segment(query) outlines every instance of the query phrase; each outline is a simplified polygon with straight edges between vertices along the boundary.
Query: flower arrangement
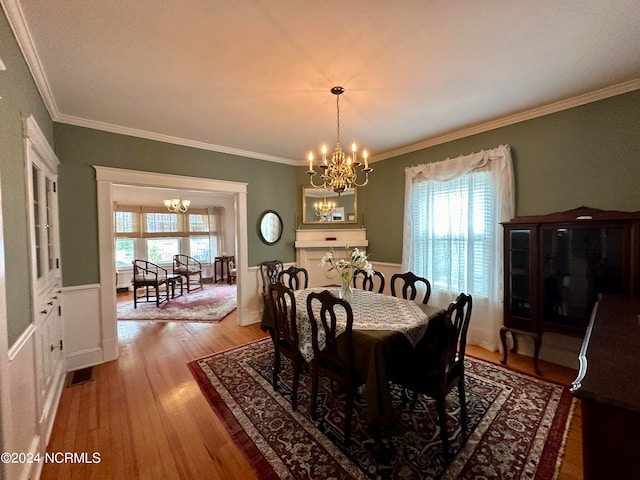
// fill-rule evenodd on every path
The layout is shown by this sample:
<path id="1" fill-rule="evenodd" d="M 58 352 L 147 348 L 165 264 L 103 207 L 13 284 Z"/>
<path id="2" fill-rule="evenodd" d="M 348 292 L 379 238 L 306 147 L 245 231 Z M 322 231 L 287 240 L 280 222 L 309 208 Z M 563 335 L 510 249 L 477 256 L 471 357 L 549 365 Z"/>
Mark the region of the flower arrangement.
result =
<path id="1" fill-rule="evenodd" d="M 373 275 L 373 266 L 368 260 L 368 256 L 365 250 L 361 251 L 357 248 L 353 248 L 347 256 L 347 259 L 340 259 L 336 261 L 334 254 L 333 248 L 331 248 L 323 257 L 320 264 L 323 267 L 329 265 L 328 271 L 336 270 L 340 274 L 342 283 L 340 294 L 340 298 L 345 298 L 349 300 L 351 290 L 350 283 L 354 273 L 357 269 L 365 272 L 367 276 Z M 349 246 L 345 248 L 349 251 Z"/>

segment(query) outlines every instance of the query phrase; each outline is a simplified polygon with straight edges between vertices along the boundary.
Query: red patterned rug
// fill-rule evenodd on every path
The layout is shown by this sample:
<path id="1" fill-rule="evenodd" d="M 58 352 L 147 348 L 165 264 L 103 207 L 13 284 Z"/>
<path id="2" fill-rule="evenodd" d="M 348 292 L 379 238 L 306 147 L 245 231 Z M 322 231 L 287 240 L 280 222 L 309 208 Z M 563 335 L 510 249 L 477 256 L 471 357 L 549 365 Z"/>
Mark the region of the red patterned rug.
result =
<path id="1" fill-rule="evenodd" d="M 195 322 L 218 322 L 237 308 L 237 294 L 236 285 L 218 284 L 205 284 L 204 288 L 187 293 L 186 288 L 182 295 L 164 302 L 157 308 L 155 303 L 138 302 L 138 306 L 134 309 L 133 300 L 118 304 L 117 309 L 117 320 L 124 320 L 184 321 Z"/>
<path id="2" fill-rule="evenodd" d="M 392 387 L 396 419 L 385 434 L 383 459 L 377 458 L 372 453 L 373 433 L 366 423 L 366 406 L 361 399 L 356 401 L 352 426 L 352 439 L 348 449 L 342 442 L 344 395 L 331 393 L 329 382 L 321 381 L 318 401 L 319 415 L 315 422 L 310 419 L 310 377 L 304 372 L 301 377 L 297 412 L 292 411 L 290 405 L 290 366 L 285 357 L 278 393 L 272 388 L 273 345 L 268 338 L 190 362 L 188 366 L 214 410 L 223 418 L 235 441 L 244 451 L 261 479 L 438 479 L 442 478 L 555 479 L 575 403 L 565 387 L 469 357 L 466 362 L 466 386 L 469 426 L 468 432 L 461 432 L 457 390 L 447 397 L 451 451 L 455 456 L 448 466 L 442 458 L 435 403 L 422 397 L 413 408 L 403 403 L 400 388 Z"/>

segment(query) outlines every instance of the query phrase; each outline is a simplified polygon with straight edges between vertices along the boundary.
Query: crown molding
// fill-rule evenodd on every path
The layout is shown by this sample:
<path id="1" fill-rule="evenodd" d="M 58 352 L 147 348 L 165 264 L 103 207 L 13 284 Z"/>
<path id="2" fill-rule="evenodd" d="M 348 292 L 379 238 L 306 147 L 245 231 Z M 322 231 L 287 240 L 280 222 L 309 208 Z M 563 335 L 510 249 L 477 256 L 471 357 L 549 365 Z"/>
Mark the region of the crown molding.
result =
<path id="1" fill-rule="evenodd" d="M 22 10 L 17 0 L 0 0 L 2 6 L 20 49 L 25 59 L 34 80 L 47 109 L 52 119 L 59 115 L 58 109 L 50 87 L 30 33 Z"/>
<path id="2" fill-rule="evenodd" d="M 190 147 L 295 166 L 305 166 L 305 160 L 296 160 L 243 150 L 125 127 L 61 114 L 58 109 L 28 28 L 18 0 L 0 0 L 11 27 L 47 109 L 53 121 L 78 126 Z M 485 132 L 572 108 L 614 96 L 640 89 L 640 77 L 622 83 L 600 89 L 595 91 L 501 118 L 431 138 L 424 141 L 375 155 L 369 158 L 369 163 L 376 162 Z M 3 66 L 0 59 L 0 71 Z"/>
<path id="3" fill-rule="evenodd" d="M 370 157 L 369 163 L 384 160 L 463 138 L 521 122 L 583 105 L 614 96 L 640 89 L 640 77 L 632 80 L 567 99 L 561 100 L 547 105 L 497 119 L 426 140 L 421 142 Z"/>
<path id="4" fill-rule="evenodd" d="M 290 159 L 249 151 L 202 142 L 136 129 L 86 119 L 67 115 L 59 115 L 52 119 L 57 122 L 125 135 L 147 139 L 205 150 L 212 151 L 273 162 L 296 166 L 299 162 Z"/>

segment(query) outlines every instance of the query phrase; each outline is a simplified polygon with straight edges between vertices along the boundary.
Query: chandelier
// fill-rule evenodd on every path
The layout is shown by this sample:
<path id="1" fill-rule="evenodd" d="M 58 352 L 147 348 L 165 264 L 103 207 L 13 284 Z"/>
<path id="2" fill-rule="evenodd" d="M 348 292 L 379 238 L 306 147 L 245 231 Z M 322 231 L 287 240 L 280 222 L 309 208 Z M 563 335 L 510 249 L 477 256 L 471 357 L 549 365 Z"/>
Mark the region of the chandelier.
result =
<path id="1" fill-rule="evenodd" d="M 327 202 L 325 197 L 322 202 L 318 202 L 314 203 L 315 214 L 323 220 L 327 219 L 336 209 L 336 202 Z"/>
<path id="2" fill-rule="evenodd" d="M 322 188 L 333 191 L 340 194 L 349 188 L 356 186 L 365 186 L 368 182 L 368 174 L 374 170 L 368 166 L 368 155 L 365 149 L 362 153 L 364 162 L 364 166 L 357 160 L 357 147 L 355 142 L 352 143 L 352 157 L 346 157 L 340 145 L 340 132 L 339 97 L 344 91 L 344 87 L 336 86 L 331 89 L 331 93 L 336 95 L 336 103 L 337 133 L 336 146 L 329 163 L 326 156 L 327 150 L 326 144 L 322 146 L 322 156 L 320 165 L 321 173 L 320 178 L 323 182 L 318 185 L 314 183 L 313 178 L 316 174 L 313 164 L 313 153 L 310 152 L 308 157 L 309 163 L 309 169 L 307 173 L 310 177 L 310 182 L 313 187 L 318 188 Z M 357 182 L 358 167 L 362 167 L 360 171 L 364 174 L 364 179 L 361 184 Z"/>
<path id="3" fill-rule="evenodd" d="M 167 208 L 169 212 L 176 213 L 185 213 L 188 209 L 190 205 L 191 201 L 189 200 L 181 200 L 178 198 L 173 198 L 171 199 L 165 199 L 163 202 Z"/>

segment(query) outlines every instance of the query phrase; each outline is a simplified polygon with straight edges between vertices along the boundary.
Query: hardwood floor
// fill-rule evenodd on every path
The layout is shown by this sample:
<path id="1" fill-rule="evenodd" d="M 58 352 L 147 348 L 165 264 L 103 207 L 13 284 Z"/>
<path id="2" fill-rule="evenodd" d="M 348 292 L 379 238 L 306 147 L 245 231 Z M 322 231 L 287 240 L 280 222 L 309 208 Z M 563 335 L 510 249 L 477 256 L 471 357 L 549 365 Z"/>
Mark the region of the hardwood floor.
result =
<path id="1" fill-rule="evenodd" d="M 120 353 L 119 360 L 94 367 L 92 381 L 64 389 L 47 452 L 87 452 L 90 459 L 95 451 L 100 457 L 100 463 L 45 463 L 41 479 L 232 479 L 252 479 L 256 477 L 249 463 L 230 438 L 220 419 L 215 415 L 186 367 L 188 361 L 266 336 L 257 324 L 245 327 L 237 326 L 235 311 L 218 324 L 175 322 L 148 322 L 118 321 Z M 582 479 L 582 449 L 580 408 L 576 407 L 559 479 Z M 544 378 L 569 385 L 576 375 L 573 370 L 541 362 Z M 508 361 L 511 367 L 532 374 L 531 358 L 511 354 Z M 471 345 L 468 354 L 498 363 L 499 355 Z"/>

